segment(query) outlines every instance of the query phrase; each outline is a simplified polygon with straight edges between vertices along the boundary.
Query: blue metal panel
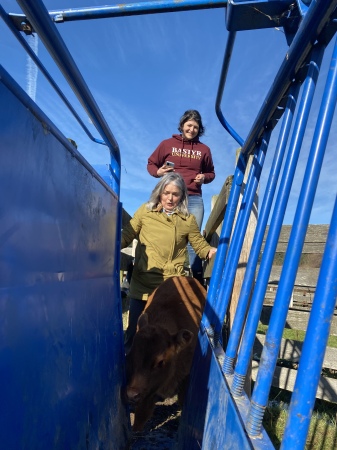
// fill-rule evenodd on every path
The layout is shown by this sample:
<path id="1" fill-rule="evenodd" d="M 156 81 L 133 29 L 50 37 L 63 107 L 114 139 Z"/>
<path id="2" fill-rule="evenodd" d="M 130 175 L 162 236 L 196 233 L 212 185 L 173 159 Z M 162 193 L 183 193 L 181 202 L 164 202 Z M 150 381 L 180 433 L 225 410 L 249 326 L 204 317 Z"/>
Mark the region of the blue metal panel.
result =
<path id="1" fill-rule="evenodd" d="M 232 31 L 249 30 L 265 28 L 282 27 L 285 23 L 290 14 L 290 7 L 294 2 L 291 0 L 257 0 L 253 1 L 241 0 L 228 0 L 226 16 L 226 25 L 228 30 Z"/>
<path id="2" fill-rule="evenodd" d="M 74 151 L 69 151 L 56 133 L 51 133 L 46 123 L 37 119 L 41 111 L 32 114 L 5 85 L 0 83 L 0 130 L 1 135 L 0 170 L 0 188 L 2 193 L 0 208 L 0 274 L 0 337 L 1 410 L 0 431 L 1 447 L 7 450 L 60 448 L 65 449 L 85 448 L 124 449 L 128 441 L 129 424 L 126 406 L 121 402 L 121 392 L 124 382 L 124 356 L 119 287 L 117 275 L 119 260 L 115 257 L 119 233 L 119 201 L 106 184 L 93 176 Z"/>
<path id="3" fill-rule="evenodd" d="M 228 385 L 221 370 L 221 368 L 205 332 L 200 331 L 190 379 L 190 385 L 185 404 L 189 406 L 183 409 L 179 430 L 179 441 L 177 450 L 224 449 L 238 450 L 263 449 L 273 449 L 271 442 L 264 432 L 260 435 L 264 437 L 252 444 L 246 434 L 241 416 L 230 394 Z"/>

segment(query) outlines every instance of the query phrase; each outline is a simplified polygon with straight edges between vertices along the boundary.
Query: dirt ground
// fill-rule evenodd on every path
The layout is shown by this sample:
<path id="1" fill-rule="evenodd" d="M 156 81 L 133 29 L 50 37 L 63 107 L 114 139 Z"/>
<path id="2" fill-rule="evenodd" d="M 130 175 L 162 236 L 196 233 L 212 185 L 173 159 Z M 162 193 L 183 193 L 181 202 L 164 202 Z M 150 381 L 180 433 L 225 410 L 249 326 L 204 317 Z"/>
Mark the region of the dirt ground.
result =
<path id="1" fill-rule="evenodd" d="M 172 450 L 175 448 L 181 411 L 177 403 L 177 399 L 175 396 L 174 398 L 165 400 L 164 402 L 157 403 L 154 412 L 153 416 L 146 425 L 143 432 L 133 433 L 131 445 L 128 450 Z M 131 413 L 131 423 L 133 423 L 133 413 Z"/>

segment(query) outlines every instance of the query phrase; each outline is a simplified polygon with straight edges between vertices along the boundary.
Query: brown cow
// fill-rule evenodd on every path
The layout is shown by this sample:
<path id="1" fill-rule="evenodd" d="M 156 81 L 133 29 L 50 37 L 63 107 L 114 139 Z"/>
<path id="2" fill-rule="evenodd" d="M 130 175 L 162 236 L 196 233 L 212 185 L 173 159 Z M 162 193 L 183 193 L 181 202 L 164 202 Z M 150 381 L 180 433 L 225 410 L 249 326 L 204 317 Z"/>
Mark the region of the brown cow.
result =
<path id="1" fill-rule="evenodd" d="M 172 397 L 178 393 L 178 403 L 182 405 L 188 381 L 188 377 L 197 340 L 197 336 L 206 296 L 206 291 L 197 280 L 187 277 L 173 277 L 163 282 L 153 293 L 149 298 L 143 313 L 139 318 L 137 329 L 130 352 L 126 355 L 127 371 L 127 396 L 129 401 L 135 405 L 134 431 L 141 431 L 147 421 L 151 417 L 156 401 Z"/>

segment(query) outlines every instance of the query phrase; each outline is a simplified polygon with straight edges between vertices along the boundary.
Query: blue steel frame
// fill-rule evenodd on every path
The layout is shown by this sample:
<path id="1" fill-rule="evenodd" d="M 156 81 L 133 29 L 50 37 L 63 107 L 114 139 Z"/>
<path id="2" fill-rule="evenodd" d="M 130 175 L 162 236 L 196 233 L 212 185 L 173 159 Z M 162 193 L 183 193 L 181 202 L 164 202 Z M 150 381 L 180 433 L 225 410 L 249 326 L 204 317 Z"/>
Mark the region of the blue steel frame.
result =
<path id="1" fill-rule="evenodd" d="M 86 126 L 66 97 L 60 89 L 44 66 L 17 29 L 14 24 L 10 17 L 5 11 L 0 4 L 0 15 L 8 27 L 23 47 L 30 57 L 35 63 L 49 82 L 65 104 L 72 113 L 78 122 L 91 140 L 97 143 L 101 144 L 106 145 L 104 141 L 99 139 L 94 138 Z"/>
<path id="2" fill-rule="evenodd" d="M 280 232 L 293 180 L 308 117 L 318 75 L 317 64 L 310 64 L 308 74 L 304 84 L 301 102 L 300 102 L 294 127 L 293 137 L 289 146 L 288 156 L 286 160 L 280 184 L 283 188 L 279 190 L 276 200 L 269 231 L 258 274 L 244 333 L 243 342 L 239 354 L 234 377 L 232 389 L 234 395 L 241 396 L 245 377 L 247 371 L 250 358 L 251 347 L 248 345 L 253 345 L 259 319 L 261 313 L 266 290 Z M 260 237 L 259 247 L 251 251 L 259 252 L 262 243 Z"/>
<path id="3" fill-rule="evenodd" d="M 322 29 L 322 22 L 331 23 L 335 20 L 332 13 L 336 6 L 330 2 L 317 2 L 310 7 L 269 92 L 242 149 L 243 156 L 253 153 L 256 161 L 256 143 L 265 130 L 273 127 L 272 118 L 276 107 L 293 83 L 289 100 L 292 104 L 287 107 L 276 153 L 254 239 L 233 326 L 224 357 L 223 370 L 238 408 L 246 399 L 243 388 L 270 272 L 304 134 L 321 62 L 327 42 L 322 38 L 312 49 L 307 39 L 310 32 L 317 38 L 317 27 Z M 290 239 L 287 253 L 276 297 L 253 395 L 247 416 L 244 410 L 242 415 L 248 433 L 254 440 L 252 444 L 258 446 L 255 439 L 261 439 L 262 420 L 267 401 L 293 286 L 310 214 L 336 101 L 334 81 L 336 69 L 336 56 L 334 52 L 315 134 Z M 251 201 L 256 185 L 248 181 L 246 190 L 254 189 L 251 193 L 244 194 L 236 225 L 230 242 L 234 211 L 237 206 L 237 183 L 233 186 L 226 213 L 208 296 L 208 302 L 203 319 L 203 324 L 216 353 L 220 331 L 230 298 L 233 281 L 243 238 L 241 229 L 247 224 L 245 217 L 251 213 Z M 297 388 L 290 412 L 297 411 L 298 417 L 289 414 L 289 423 L 282 448 L 304 448 L 308 428 L 323 357 L 317 362 L 311 361 L 309 352 L 301 358 L 303 378 L 307 367 L 315 366 L 313 380 L 305 393 Z M 303 76 L 298 70 L 308 57 L 311 52 L 296 118 L 293 135 L 290 145 L 263 255 L 247 318 L 245 319 L 259 253 L 271 206 L 283 156 L 299 89 Z M 236 32 L 231 32 L 226 50 L 216 106 L 216 110 L 221 123 L 238 143 L 242 140 L 237 133 L 229 127 L 220 110 L 222 92 Z M 330 303 L 323 313 L 330 325 L 336 296 L 335 287 L 335 256 L 330 253 L 330 259 L 325 260 L 330 273 L 329 286 L 322 297 L 329 296 Z M 328 332 L 325 328 L 322 337 L 315 332 L 314 338 L 311 332 L 310 343 L 315 338 L 318 354 L 324 351 Z M 234 184 L 236 179 L 242 180 L 244 171 L 239 170 L 245 166 L 239 161 L 234 177 Z M 310 319 L 317 325 L 313 310 Z M 254 163 L 249 177 L 254 177 Z M 237 361 L 233 374 L 233 367 L 236 357 Z M 240 339 L 243 330 L 241 345 Z"/>
<path id="4" fill-rule="evenodd" d="M 119 197 L 120 191 L 120 153 L 118 145 L 99 108 L 74 61 L 56 28 L 52 22 L 48 13 L 41 0 L 18 0 L 18 2 L 30 22 L 63 74 L 97 129 L 103 138 L 110 151 L 111 159 L 112 188 Z"/>
<path id="5" fill-rule="evenodd" d="M 337 98 L 336 44 L 327 81 L 284 264 L 252 400 L 249 401 L 243 390 L 251 352 L 276 247 L 292 184 L 322 59 L 327 42 L 335 32 L 336 8 L 337 0 L 317 0 L 307 9 L 299 6 L 304 17 L 286 56 L 246 139 L 242 139 L 223 116 L 221 109 L 222 98 L 234 43 L 236 30 L 229 33 L 216 101 L 216 113 L 223 126 L 242 147 L 235 171 L 234 178 L 208 294 L 199 337 L 199 345 L 193 367 L 187 405 L 183 413 L 179 444 L 181 448 L 206 448 L 211 443 L 225 445 L 225 437 L 233 431 L 211 433 L 211 425 L 216 422 L 220 426 L 217 416 L 226 421 L 226 428 L 235 430 L 242 441 L 241 448 L 272 448 L 262 428 L 262 420 L 267 401 L 287 311 L 299 261 Z M 17 0 L 26 16 L 7 15 L 0 6 L 0 14 L 36 63 L 37 59 L 12 27 L 20 28 L 28 23 L 37 32 L 70 84 L 104 140 L 96 140 L 85 130 L 94 141 L 108 145 L 111 155 L 111 168 L 114 179 L 113 189 L 119 196 L 120 174 L 120 159 L 118 146 L 65 45 L 52 22 L 57 22 L 197 9 L 226 7 L 227 3 L 222 1 L 184 0 L 180 3 L 152 1 L 113 6 L 63 11 L 47 11 L 40 0 Z M 282 448 L 304 448 L 305 441 L 336 297 L 337 283 L 337 206 L 335 206 L 301 359 Z M 283 113 L 283 121 L 250 255 L 232 331 L 225 354 L 221 347 L 221 330 L 227 310 L 242 245 L 272 131 Z M 294 126 L 270 224 L 269 231 L 251 301 L 249 297 L 253 288 L 255 272 L 264 234 L 274 198 L 293 118 Z M 249 155 L 253 155 L 253 163 L 249 174 L 235 227 L 232 231 Z M 220 384 L 226 405 L 222 408 L 218 397 L 214 403 L 211 386 L 214 379 Z M 199 408 L 200 416 L 194 418 L 194 397 L 198 391 L 202 392 Z M 77 116 L 42 65 L 41 69 L 72 112 Z M 310 354 L 313 347 L 318 357 L 311 362 Z M 301 97 L 295 116 L 297 100 L 302 82 Z M 191 434 L 192 423 L 197 431 Z M 308 367 L 310 372 L 310 382 L 308 382 Z M 116 241 L 121 237 L 117 232 Z"/>

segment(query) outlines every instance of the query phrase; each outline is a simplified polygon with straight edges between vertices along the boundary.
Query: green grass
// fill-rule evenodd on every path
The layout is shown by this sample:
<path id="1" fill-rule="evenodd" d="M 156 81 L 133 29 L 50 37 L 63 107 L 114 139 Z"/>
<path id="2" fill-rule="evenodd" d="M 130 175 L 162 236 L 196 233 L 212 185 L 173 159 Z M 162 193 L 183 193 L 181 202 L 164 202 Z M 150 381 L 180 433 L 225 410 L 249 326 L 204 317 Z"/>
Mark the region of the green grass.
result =
<path id="1" fill-rule="evenodd" d="M 283 338 L 286 339 L 294 340 L 302 342 L 304 341 L 305 333 L 305 331 L 292 329 L 285 328 L 283 332 Z M 328 346 L 330 347 L 337 348 L 337 336 L 330 336 L 328 340 Z M 264 325 L 260 323 L 259 324 L 257 333 L 265 335 L 266 334 L 268 327 L 268 325 Z"/>
<path id="2" fill-rule="evenodd" d="M 329 414 L 322 412 L 315 411 L 312 416 L 312 417 L 306 443 L 305 449 L 312 450 L 335 450 L 337 447 L 337 431 L 336 420 L 331 418 Z M 271 403 L 266 409 L 263 425 L 271 440 L 275 448 L 279 450 L 282 439 L 288 415 L 288 404 L 281 402 L 277 404 Z"/>
<path id="3" fill-rule="evenodd" d="M 322 400 L 316 399 L 313 414 L 311 420 L 305 450 L 337 450 L 337 404 L 330 403 Z M 281 443 L 288 415 L 288 409 L 291 399 L 291 392 L 272 387 L 270 392 L 269 401 L 264 417 L 263 425 L 273 444 L 276 449 L 280 448 Z M 303 342 L 305 335 L 305 331 L 290 329 L 284 329 L 283 338 Z M 328 342 L 328 346 L 337 348 L 337 336 L 330 336 Z M 258 329 L 259 334 L 266 334 L 268 326 L 260 323 Z"/>

